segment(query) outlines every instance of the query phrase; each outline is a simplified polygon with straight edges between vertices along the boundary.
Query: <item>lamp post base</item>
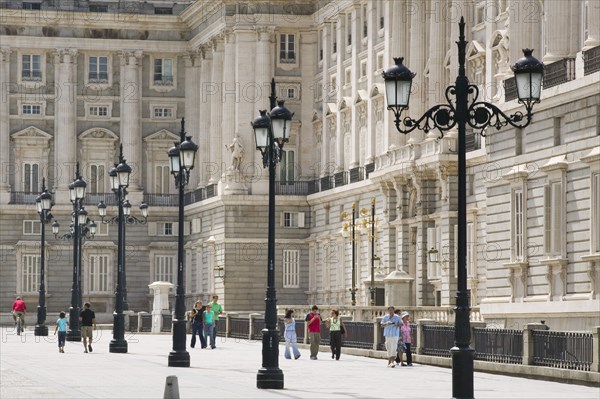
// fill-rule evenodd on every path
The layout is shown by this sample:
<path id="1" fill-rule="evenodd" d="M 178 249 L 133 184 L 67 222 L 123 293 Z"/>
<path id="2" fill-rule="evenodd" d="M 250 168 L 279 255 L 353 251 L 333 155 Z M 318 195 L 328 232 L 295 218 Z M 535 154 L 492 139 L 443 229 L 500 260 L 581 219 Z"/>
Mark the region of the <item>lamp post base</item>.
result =
<path id="1" fill-rule="evenodd" d="M 460 348 L 455 346 L 450 349 L 452 356 L 452 397 L 459 399 L 472 399 L 474 396 L 473 375 L 474 361 L 474 349 L 469 347 L 465 348 Z"/>
<path id="2" fill-rule="evenodd" d="M 257 388 L 262 389 L 284 389 L 284 376 L 282 370 L 276 367 L 271 369 L 271 367 L 267 368 L 263 367 L 264 368 L 259 369 L 257 375 Z"/>
<path id="3" fill-rule="evenodd" d="M 37 324 L 34 329 L 34 335 L 37 336 L 48 336 L 48 328 L 46 325 L 42 324 Z"/>
<path id="4" fill-rule="evenodd" d="M 66 341 L 75 342 L 73 341 L 80 342 L 82 338 L 81 335 L 81 331 L 79 330 L 73 331 L 75 330 L 69 330 L 71 331 L 67 331 L 66 340 Z"/>
<path id="5" fill-rule="evenodd" d="M 128 351 L 128 342 L 125 340 L 119 340 L 113 339 L 109 344 L 109 352 L 112 353 L 127 353 Z"/>
<path id="6" fill-rule="evenodd" d="M 189 353 L 186 349 L 186 322 L 182 319 L 180 320 L 175 320 L 173 323 L 173 351 L 170 352 L 168 358 L 168 367 L 190 367 L 190 357 Z"/>
<path id="7" fill-rule="evenodd" d="M 168 360 L 168 367 L 190 367 L 190 359 L 189 352 L 185 351 L 173 351 L 169 353 Z"/>

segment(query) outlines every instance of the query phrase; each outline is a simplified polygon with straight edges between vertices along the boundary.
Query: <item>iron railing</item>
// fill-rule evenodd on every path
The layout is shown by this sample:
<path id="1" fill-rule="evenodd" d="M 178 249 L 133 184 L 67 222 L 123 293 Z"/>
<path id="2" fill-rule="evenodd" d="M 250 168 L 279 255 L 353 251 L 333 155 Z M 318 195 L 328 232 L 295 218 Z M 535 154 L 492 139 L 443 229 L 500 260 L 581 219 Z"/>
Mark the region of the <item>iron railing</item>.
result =
<path id="1" fill-rule="evenodd" d="M 365 179 L 368 179 L 370 174 L 370 173 L 374 172 L 375 168 L 375 164 L 374 163 L 370 163 L 365 165 Z"/>
<path id="2" fill-rule="evenodd" d="M 173 319 L 171 314 L 165 314 L 161 316 L 163 317 L 163 323 L 162 325 L 161 332 L 171 332 L 172 328 L 172 323 Z"/>
<path id="3" fill-rule="evenodd" d="M 253 319 L 252 330 L 252 335 L 251 339 L 256 340 L 262 340 L 262 331 L 265 327 L 265 319 L 263 318 L 255 318 Z"/>
<path id="4" fill-rule="evenodd" d="M 248 339 L 249 335 L 249 320 L 247 317 L 243 318 L 234 317 L 230 317 L 229 322 L 229 336 L 233 338 Z"/>
<path id="5" fill-rule="evenodd" d="M 352 183 L 364 180 L 364 167 L 356 167 L 349 170 L 350 182 L 351 183 Z"/>
<path id="6" fill-rule="evenodd" d="M 178 206 L 178 194 L 163 194 L 145 193 L 142 200 L 150 206 Z"/>
<path id="7" fill-rule="evenodd" d="M 217 189 L 216 184 L 211 184 L 206 186 L 206 198 L 211 198 L 217 195 Z"/>
<path id="8" fill-rule="evenodd" d="M 320 178 L 320 192 L 326 191 L 334 187 L 333 181 L 332 180 L 332 176 L 325 176 Z"/>
<path id="9" fill-rule="evenodd" d="M 92 206 L 96 206 L 102 201 L 109 206 L 117 206 L 117 200 L 116 196 L 114 192 L 108 193 L 86 193 L 86 194 L 83 200 L 84 205 Z"/>
<path id="10" fill-rule="evenodd" d="M 600 70 L 600 46 L 597 46 L 583 52 L 584 66 L 584 75 L 587 75 L 596 72 Z"/>
<path id="11" fill-rule="evenodd" d="M 308 195 L 312 194 L 316 192 L 315 181 L 311 180 L 309 181 L 277 181 L 275 185 L 275 195 Z"/>
<path id="12" fill-rule="evenodd" d="M 36 201 L 36 199 L 39 195 L 39 193 L 22 192 L 12 191 L 10 194 L 10 204 L 28 204 L 35 205 Z"/>
<path id="13" fill-rule="evenodd" d="M 185 193 L 184 198 L 184 203 L 185 205 L 189 205 L 206 199 L 206 191 L 203 187 L 198 189 Z"/>
<path id="14" fill-rule="evenodd" d="M 422 325 L 424 341 L 422 345 L 422 353 L 426 355 L 445 357 L 451 357 L 450 347 L 451 349 L 454 345 L 454 326 L 430 325 Z"/>
<path id="15" fill-rule="evenodd" d="M 593 339 L 591 333 L 562 332 L 543 330 L 532 330 L 533 346 L 533 364 L 543 366 L 558 368 L 577 370 L 590 371 L 592 362 L 593 352 Z"/>
<path id="16" fill-rule="evenodd" d="M 561 60 L 554 62 L 545 66 L 545 70 L 543 78 L 543 88 L 547 89 L 558 85 L 575 79 L 575 58 L 566 58 Z"/>
<path id="17" fill-rule="evenodd" d="M 515 330 L 499 329 L 473 328 L 473 337 L 475 349 L 475 360 L 481 360 L 501 363 L 522 364 L 523 356 L 523 331 Z"/>
<path id="18" fill-rule="evenodd" d="M 141 326 L 139 327 L 139 331 L 142 332 L 151 332 L 152 330 L 152 314 L 144 314 L 142 315 L 141 316 Z"/>
<path id="19" fill-rule="evenodd" d="M 374 332 L 373 323 L 361 322 L 352 322 L 344 322 L 346 333 L 342 341 L 342 345 L 345 347 L 357 348 L 372 349 L 374 340 Z"/>
<path id="20" fill-rule="evenodd" d="M 339 187 L 348 184 L 348 179 L 347 172 L 345 171 L 340 171 L 342 172 L 335 173 L 334 176 L 335 187 Z"/>

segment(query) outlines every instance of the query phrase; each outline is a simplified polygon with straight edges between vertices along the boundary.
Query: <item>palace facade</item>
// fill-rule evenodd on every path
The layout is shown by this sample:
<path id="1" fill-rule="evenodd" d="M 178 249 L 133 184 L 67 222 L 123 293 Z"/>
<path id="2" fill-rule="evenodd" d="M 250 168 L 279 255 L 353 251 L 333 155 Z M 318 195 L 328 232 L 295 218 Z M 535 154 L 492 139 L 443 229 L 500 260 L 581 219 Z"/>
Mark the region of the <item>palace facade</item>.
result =
<path id="1" fill-rule="evenodd" d="M 249 123 L 268 105 L 269 83 L 275 77 L 278 96 L 294 114 L 290 139 L 283 148 L 277 174 L 276 288 L 279 306 L 305 304 L 350 305 L 354 272 L 357 306 L 370 306 L 372 288 L 376 305 L 452 307 L 456 285 L 455 241 L 457 220 L 457 132 L 399 134 L 385 102 L 382 73 L 399 55 L 415 74 L 409 113 L 415 119 L 434 104 L 446 102 L 445 91 L 458 74 L 458 20 L 464 15 L 467 25 L 467 75 L 482 97 L 508 114 L 525 110 L 516 100 L 516 85 L 510 68 L 528 47 L 546 66 L 541 102 L 535 106 L 532 124 L 522 130 L 507 126 L 479 133 L 467 131 L 467 266 L 471 303 L 488 323 L 515 329 L 530 321 L 546 320 L 555 329 L 585 330 L 600 323 L 600 8 L 596 1 L 546 0 L 296 1 L 42 1 L 0 1 L 0 252 L 0 306 L 7 310 L 16 295 L 24 296 L 32 310 L 37 302 L 40 262 L 40 222 L 34 206 L 44 178 L 54 197 L 53 217 L 67 227 L 71 210 L 68 192 L 78 162 L 87 185 L 86 210 L 100 226 L 96 203 L 105 200 L 110 215 L 117 212 L 107 173 L 117 158 L 120 144 L 133 171 L 128 197 L 131 204 L 149 203 L 148 224 L 127 226 L 127 298 L 130 309 L 148 311 L 153 301 L 147 285 L 155 281 L 177 282 L 177 196 L 166 152 L 178 139 L 181 120 L 200 149 L 185 200 L 186 294 L 188 303 L 216 292 L 227 310 L 263 311 L 266 280 L 268 178 Z M 94 238 L 83 241 L 82 296 L 99 312 L 113 312 L 116 275 L 117 226 L 102 224 Z M 49 313 L 69 308 L 73 269 L 72 242 L 54 238 L 46 226 L 46 286 Z M 357 212 L 355 236 L 347 235 L 353 203 Z M 241 142 L 241 163 L 233 162 L 230 144 Z M 429 260 L 434 248 L 440 256 L 437 262 Z"/>

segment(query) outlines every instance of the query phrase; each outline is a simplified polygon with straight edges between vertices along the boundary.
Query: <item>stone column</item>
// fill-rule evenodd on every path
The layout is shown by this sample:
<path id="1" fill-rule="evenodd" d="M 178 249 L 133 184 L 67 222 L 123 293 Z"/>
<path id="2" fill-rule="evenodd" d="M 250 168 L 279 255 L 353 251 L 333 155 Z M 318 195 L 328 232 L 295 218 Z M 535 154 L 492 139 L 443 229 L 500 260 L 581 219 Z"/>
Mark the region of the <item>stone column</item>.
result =
<path id="1" fill-rule="evenodd" d="M 446 103 L 444 95 L 446 84 L 444 81 L 444 68 L 443 63 L 447 50 L 445 46 L 446 28 L 446 9 L 438 4 L 432 10 L 432 14 L 429 21 L 430 32 L 429 33 L 429 51 L 426 53 L 429 55 L 428 64 L 429 75 L 427 81 L 427 93 L 426 97 L 427 101 L 427 105 Z M 439 137 L 439 131 L 431 131 L 432 137 Z"/>
<path id="2" fill-rule="evenodd" d="M 235 123 L 237 111 L 238 100 L 238 96 L 236 76 L 236 33 L 228 30 L 224 32 L 224 47 L 223 70 L 223 76 L 221 88 L 222 121 L 222 140 L 218 148 L 222 155 L 222 162 L 223 168 L 221 172 L 222 177 L 231 166 L 231 155 L 229 151 L 225 146 L 231 144 L 235 135 Z"/>
<path id="3" fill-rule="evenodd" d="M 56 203 L 69 203 L 68 186 L 74 178 L 74 167 L 77 160 L 76 100 L 77 66 L 77 57 L 78 51 L 74 49 L 57 49 L 54 56 L 56 98 L 55 103 L 55 121 L 54 125 L 55 139 L 55 174 L 54 186 L 56 193 L 54 198 Z"/>
<path id="4" fill-rule="evenodd" d="M 587 14 L 587 30 L 588 28 L 587 37 L 585 38 L 583 50 L 586 50 L 600 45 L 600 25 L 598 22 L 600 19 L 600 2 L 594 1 L 588 1 Z"/>
<path id="5" fill-rule="evenodd" d="M 270 83 L 274 75 L 273 71 L 274 61 L 273 42 L 274 36 L 274 29 L 270 27 L 260 27 L 256 29 L 256 39 L 257 37 L 256 50 L 255 71 L 256 85 L 261 89 L 256 93 L 257 97 L 252 107 L 249 120 L 252 120 L 259 116 L 259 110 L 269 108 Z M 254 163 L 254 168 L 257 174 L 256 178 L 261 181 L 260 188 L 260 193 L 268 194 L 268 169 L 263 168 L 261 156 L 259 152 L 255 150 L 254 137 L 248 142 L 244 163 L 250 162 Z"/>
<path id="6" fill-rule="evenodd" d="M 120 140 L 123 147 L 124 157 L 132 168 L 132 173 L 130 179 L 129 191 L 141 191 L 143 182 L 142 147 L 141 111 L 142 103 L 142 83 L 140 79 L 143 53 L 139 50 L 134 51 L 122 51 L 120 54 L 121 67 L 120 74 Z"/>
<path id="7" fill-rule="evenodd" d="M 331 47 L 329 39 L 331 29 L 330 24 L 326 23 L 322 25 L 322 47 L 323 51 L 322 70 L 322 88 L 321 92 L 322 104 L 322 125 L 321 148 L 321 164 L 318 165 L 319 169 L 316 174 L 317 177 L 324 177 L 327 173 L 326 163 L 330 162 L 329 155 L 329 144 L 331 131 L 330 133 L 328 129 L 327 110 L 328 94 L 330 90 L 329 81 L 330 83 L 330 77 L 328 71 L 330 60 Z M 318 90 L 317 86 L 314 90 Z"/>
<path id="8" fill-rule="evenodd" d="M 200 143 L 201 132 L 199 131 L 200 125 L 200 109 L 201 105 L 200 98 L 200 71 L 201 55 L 199 49 L 195 49 L 184 54 L 185 74 L 185 126 L 186 130 L 195 143 Z M 196 159 L 196 165 L 190 176 L 190 187 L 196 186 L 200 179 L 204 159 Z"/>
<path id="9" fill-rule="evenodd" d="M 546 25 L 549 29 L 546 29 L 545 41 L 546 53 L 543 58 L 543 62 L 547 64 L 567 57 L 569 52 L 569 26 L 568 22 L 571 12 L 570 4 L 575 2 L 568 1 L 549 1 L 544 3 L 544 9 L 546 17 Z"/>
<path id="10" fill-rule="evenodd" d="M 383 66 L 384 70 L 394 65 L 393 57 L 405 57 L 406 62 L 410 59 L 409 48 L 410 44 L 409 35 L 409 24 L 410 16 L 406 11 L 407 2 L 402 1 L 387 1 L 383 3 L 385 8 L 384 19 L 385 28 L 384 45 L 385 50 L 384 55 Z M 387 105 L 384 93 L 383 114 L 383 122 L 384 130 L 383 149 L 392 149 L 404 145 L 407 139 L 405 135 L 398 132 L 394 124 L 394 116 L 392 112 L 387 110 Z M 418 3 L 409 3 L 411 6 L 416 5 L 420 7 Z M 381 78 L 378 83 L 384 83 Z"/>
<path id="11" fill-rule="evenodd" d="M 351 92 L 350 96 L 352 103 L 347 105 L 351 110 L 350 141 L 351 139 L 350 159 L 344 159 L 344 164 L 347 163 L 349 169 L 359 166 L 360 136 L 360 129 L 359 116 L 357 111 L 357 107 L 354 102 L 357 95 L 357 89 L 361 66 L 358 55 L 362 45 L 362 37 L 361 9 L 356 5 L 352 8 L 351 25 L 348 29 L 351 33 L 353 38 L 352 42 L 351 59 Z M 345 44 L 342 50 L 345 53 Z M 348 83 L 344 81 L 344 86 Z M 343 71 L 344 75 L 345 80 L 345 71 Z"/>
<path id="12" fill-rule="evenodd" d="M 332 33 L 336 35 L 337 47 L 337 53 L 336 51 L 337 58 L 336 71 L 337 75 L 336 104 L 340 104 L 343 97 L 342 94 L 342 85 L 341 83 L 344 76 L 343 61 L 343 54 L 345 51 L 345 47 L 343 37 L 344 34 L 343 29 L 343 19 L 340 15 L 337 20 L 337 28 L 335 32 Z M 344 170 L 344 133 L 345 135 L 342 115 L 338 108 L 336 116 L 336 145 L 335 152 L 336 156 L 335 163 L 335 172 L 339 172 Z"/>
<path id="13" fill-rule="evenodd" d="M 426 36 L 427 16 L 424 9 L 429 6 L 427 3 L 413 4 L 410 17 L 410 33 L 409 37 L 410 49 L 410 58 L 407 58 L 405 63 L 412 72 L 417 73 L 412 84 L 412 93 L 410 99 L 410 108 L 409 113 L 403 115 L 410 115 L 417 120 L 420 117 L 425 109 L 426 93 L 424 89 L 425 80 L 424 77 L 427 49 L 425 41 Z M 416 143 L 423 141 L 424 133 L 417 129 L 409 135 L 409 142 Z"/>
<path id="14" fill-rule="evenodd" d="M 200 102 L 198 128 L 199 160 L 199 173 L 198 188 L 205 187 L 208 181 L 212 169 L 210 152 L 213 133 L 211 130 L 211 86 L 215 83 L 211 81 L 212 65 L 212 53 L 208 45 L 202 45 L 199 51 L 200 64 Z"/>
<path id="15" fill-rule="evenodd" d="M 533 364 L 534 347 L 533 342 L 533 330 L 548 330 L 549 328 L 547 325 L 539 323 L 530 323 L 525 326 L 523 333 L 523 359 L 522 361 L 523 365 L 529 365 Z"/>
<path id="16" fill-rule="evenodd" d="M 212 49 L 212 60 L 211 95 L 209 95 L 211 106 L 211 147 L 218 146 L 217 150 L 211 152 L 211 169 L 209 173 L 209 184 L 217 183 L 220 178 L 222 170 L 222 153 L 221 149 L 222 137 L 222 119 L 223 111 L 222 94 L 223 72 L 223 38 L 217 37 L 211 41 Z"/>
<path id="17" fill-rule="evenodd" d="M 2 199 L 1 203 L 8 203 L 9 197 L 4 197 L 4 193 L 9 193 L 11 190 L 9 178 L 10 176 L 10 143 L 9 104 L 9 93 L 11 85 L 10 78 L 10 55 L 13 50 L 9 47 L 1 47 L 0 52 L 0 140 L 0 195 Z"/>

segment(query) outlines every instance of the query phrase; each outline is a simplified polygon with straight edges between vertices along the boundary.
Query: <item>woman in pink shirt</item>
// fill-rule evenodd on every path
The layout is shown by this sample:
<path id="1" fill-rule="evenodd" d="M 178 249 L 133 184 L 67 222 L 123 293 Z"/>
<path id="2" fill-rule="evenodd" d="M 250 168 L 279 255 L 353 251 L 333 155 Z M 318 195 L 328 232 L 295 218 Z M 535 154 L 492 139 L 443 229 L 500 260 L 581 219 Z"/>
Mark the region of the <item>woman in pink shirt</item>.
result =
<path id="1" fill-rule="evenodd" d="M 412 342 L 411 335 L 411 327 L 409 321 L 409 312 L 403 311 L 400 316 L 402 323 L 400 330 L 401 331 L 402 345 L 404 349 L 407 359 L 407 363 L 401 363 L 402 366 L 412 366 L 412 359 L 411 346 Z"/>

